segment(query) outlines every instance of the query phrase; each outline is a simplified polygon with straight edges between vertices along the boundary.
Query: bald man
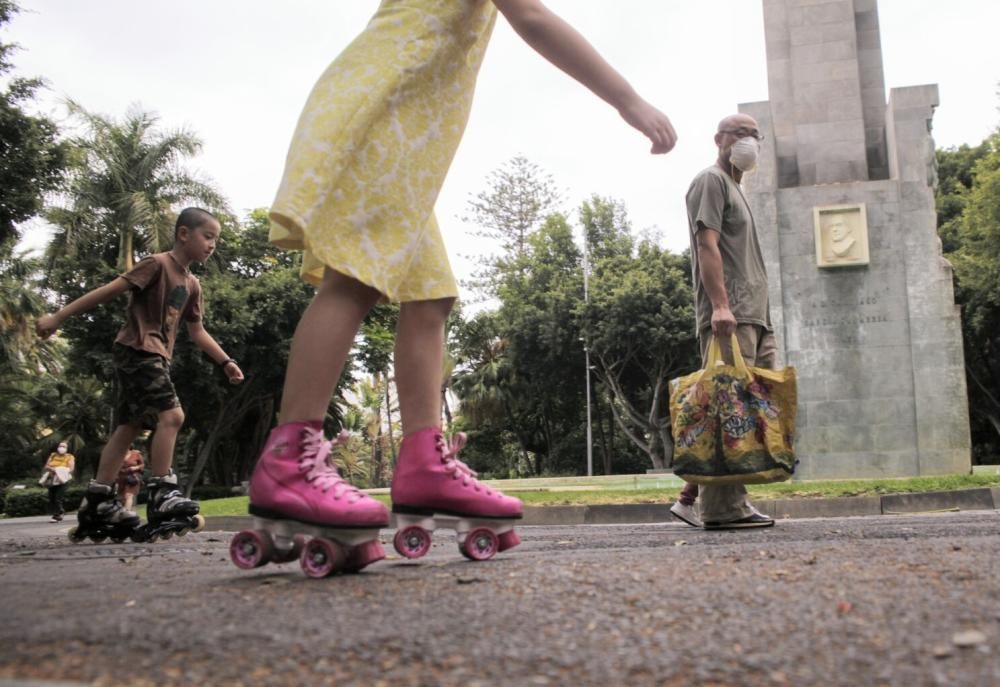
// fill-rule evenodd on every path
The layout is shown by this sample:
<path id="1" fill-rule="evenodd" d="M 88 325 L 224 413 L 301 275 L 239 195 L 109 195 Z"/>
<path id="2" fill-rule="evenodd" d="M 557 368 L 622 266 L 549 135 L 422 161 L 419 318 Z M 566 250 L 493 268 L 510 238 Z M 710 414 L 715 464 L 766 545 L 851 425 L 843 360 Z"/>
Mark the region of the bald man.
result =
<path id="1" fill-rule="evenodd" d="M 695 176 L 686 196 L 690 234 L 697 327 L 703 363 L 711 336 L 720 340 L 725 358 L 731 360 L 729 341 L 732 333 L 736 333 L 742 354 L 749 367 L 774 368 L 776 360 L 776 344 L 769 313 L 767 276 L 751 210 L 740 186 L 743 174 L 756 166 L 759 143 L 763 138 L 754 119 L 747 114 L 734 114 L 720 121 L 714 140 L 719 153 L 715 163 Z M 700 510 L 695 504 L 700 492 L 697 484 L 687 484 L 670 512 L 690 525 L 713 529 L 755 528 L 773 526 L 775 521 L 756 510 L 748 501 L 744 485 L 702 487 Z"/>

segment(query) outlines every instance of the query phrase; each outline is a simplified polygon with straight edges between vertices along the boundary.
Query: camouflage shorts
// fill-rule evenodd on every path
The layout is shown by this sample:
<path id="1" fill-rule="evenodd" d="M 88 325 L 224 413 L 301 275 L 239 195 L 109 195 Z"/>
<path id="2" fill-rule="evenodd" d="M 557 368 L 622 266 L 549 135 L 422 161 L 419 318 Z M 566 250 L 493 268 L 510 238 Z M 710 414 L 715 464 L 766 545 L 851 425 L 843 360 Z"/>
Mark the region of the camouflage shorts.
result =
<path id="1" fill-rule="evenodd" d="M 154 430 L 158 422 L 159 413 L 181 406 L 169 374 L 169 362 L 159 355 L 115 343 L 113 348 L 114 378 L 114 426 L 126 424 Z"/>

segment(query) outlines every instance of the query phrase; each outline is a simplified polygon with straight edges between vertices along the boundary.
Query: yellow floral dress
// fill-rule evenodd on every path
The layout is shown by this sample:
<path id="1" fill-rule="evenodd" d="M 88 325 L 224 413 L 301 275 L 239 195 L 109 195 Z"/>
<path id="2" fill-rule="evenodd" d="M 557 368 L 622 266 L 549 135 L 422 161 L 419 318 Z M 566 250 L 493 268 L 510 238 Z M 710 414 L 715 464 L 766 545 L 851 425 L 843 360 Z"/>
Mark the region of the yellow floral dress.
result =
<path id="1" fill-rule="evenodd" d="M 292 140 L 281 185 L 270 211 L 270 241 L 283 248 L 304 250 L 303 279 L 318 285 L 327 266 L 373 287 L 393 301 L 425 300 L 457 296 L 457 287 L 432 209 L 465 128 L 481 63 L 497 16 L 492 0 L 383 0 L 365 30 L 328 67 L 310 94 Z"/>

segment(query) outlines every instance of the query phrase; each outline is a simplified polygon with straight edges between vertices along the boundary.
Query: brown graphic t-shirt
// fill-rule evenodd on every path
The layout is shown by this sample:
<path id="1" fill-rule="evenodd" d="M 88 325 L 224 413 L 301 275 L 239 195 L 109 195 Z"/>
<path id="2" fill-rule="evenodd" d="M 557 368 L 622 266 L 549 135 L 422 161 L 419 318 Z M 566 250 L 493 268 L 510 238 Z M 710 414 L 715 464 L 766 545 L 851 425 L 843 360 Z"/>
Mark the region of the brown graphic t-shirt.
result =
<path id="1" fill-rule="evenodd" d="M 699 333 L 711 327 L 712 305 L 702 281 L 696 241 L 698 231 L 713 230 L 720 232 L 719 247 L 722 260 L 725 286 L 731 310 L 738 323 L 760 325 L 768 330 L 772 329 L 769 308 L 767 275 L 756 231 L 755 223 L 748 204 L 738 184 L 718 166 L 714 165 L 696 176 L 687 192 L 686 199 L 690 235 L 697 328 Z"/>
<path id="2" fill-rule="evenodd" d="M 181 267 L 169 252 L 150 255 L 141 261 L 130 271 L 122 276 L 132 287 L 125 325 L 116 338 L 116 343 L 171 358 L 180 320 L 195 322 L 202 320 L 202 295 L 199 281 L 188 269 Z"/>

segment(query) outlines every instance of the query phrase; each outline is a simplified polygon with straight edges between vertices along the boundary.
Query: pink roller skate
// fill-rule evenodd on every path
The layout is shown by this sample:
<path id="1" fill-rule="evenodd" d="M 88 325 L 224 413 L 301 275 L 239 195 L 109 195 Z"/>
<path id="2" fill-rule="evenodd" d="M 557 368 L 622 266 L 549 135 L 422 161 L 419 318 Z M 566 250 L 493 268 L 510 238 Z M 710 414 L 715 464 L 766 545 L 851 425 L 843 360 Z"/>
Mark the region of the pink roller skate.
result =
<path id="1" fill-rule="evenodd" d="M 230 552 L 234 564 L 243 569 L 253 569 L 269 562 L 282 563 L 299 558 L 302 569 L 308 577 L 324 577 L 340 571 L 356 572 L 385 556 L 378 537 L 379 529 L 388 526 L 389 515 L 385 506 L 345 482 L 329 460 L 332 449 L 347 439 L 346 431 L 332 441 L 325 441 L 320 422 L 304 423 L 299 422 L 281 425 L 272 430 L 252 476 L 249 493 L 249 513 L 254 516 L 255 529 L 239 532 L 231 541 Z"/>
<path id="2" fill-rule="evenodd" d="M 405 558 L 419 558 L 427 553 L 431 544 L 431 532 L 441 526 L 457 532 L 459 551 L 471 560 L 486 560 L 521 543 L 513 525 L 522 515 L 522 502 L 518 499 L 506 496 L 478 481 L 476 473 L 456 457 L 467 438 L 463 433 L 456 433 L 448 443 L 438 428 L 429 428 L 404 436 L 397 466 L 392 482 L 391 493 L 398 531 L 393 539 L 396 550 Z"/>

